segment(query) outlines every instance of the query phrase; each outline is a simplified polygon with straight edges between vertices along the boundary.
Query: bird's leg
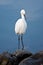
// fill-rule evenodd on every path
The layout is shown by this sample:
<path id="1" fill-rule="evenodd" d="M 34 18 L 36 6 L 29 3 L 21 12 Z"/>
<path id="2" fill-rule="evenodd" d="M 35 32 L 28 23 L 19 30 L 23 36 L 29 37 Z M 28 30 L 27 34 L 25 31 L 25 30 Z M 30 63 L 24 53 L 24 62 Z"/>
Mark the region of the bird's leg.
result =
<path id="1" fill-rule="evenodd" d="M 21 35 L 21 40 L 22 46 L 22 50 L 24 50 L 23 38 L 23 35 Z"/>
<path id="2" fill-rule="evenodd" d="M 21 33 L 20 35 L 20 45 L 21 43 Z"/>
<path id="3" fill-rule="evenodd" d="M 18 49 L 20 49 L 20 35 L 18 35 Z"/>

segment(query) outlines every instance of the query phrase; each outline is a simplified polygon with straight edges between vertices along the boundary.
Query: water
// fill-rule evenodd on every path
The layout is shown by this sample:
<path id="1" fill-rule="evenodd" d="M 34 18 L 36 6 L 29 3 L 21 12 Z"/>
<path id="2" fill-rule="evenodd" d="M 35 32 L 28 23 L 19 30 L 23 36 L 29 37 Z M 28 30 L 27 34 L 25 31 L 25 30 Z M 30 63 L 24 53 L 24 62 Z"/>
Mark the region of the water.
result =
<path id="1" fill-rule="evenodd" d="M 29 0 L 25 1 L 25 0 L 20 1 L 20 0 L 19 1 L 15 0 L 16 1 L 12 0 L 6 1 L 2 0 L 4 1 L 0 1 L 0 53 L 4 51 L 7 51 L 12 52 L 16 50 L 17 49 L 18 41 L 17 40 L 17 36 L 14 31 L 14 27 L 15 23 L 20 16 L 20 11 L 23 7 L 26 11 L 27 21 L 28 26 L 27 31 L 24 36 L 24 41 L 25 49 L 34 53 L 39 51 L 43 50 L 43 0 L 39 1 L 41 0 L 37 1 L 37 0 L 36 1 L 32 0 L 34 1 Z"/>

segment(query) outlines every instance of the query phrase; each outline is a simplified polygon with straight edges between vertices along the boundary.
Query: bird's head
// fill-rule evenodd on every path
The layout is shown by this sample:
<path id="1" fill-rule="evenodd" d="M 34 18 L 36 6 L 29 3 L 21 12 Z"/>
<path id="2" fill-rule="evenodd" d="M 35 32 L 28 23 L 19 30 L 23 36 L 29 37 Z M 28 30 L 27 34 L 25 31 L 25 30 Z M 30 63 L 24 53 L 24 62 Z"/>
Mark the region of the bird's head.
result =
<path id="1" fill-rule="evenodd" d="M 25 17 L 25 10 L 23 9 L 20 11 L 21 15 L 24 15 Z"/>

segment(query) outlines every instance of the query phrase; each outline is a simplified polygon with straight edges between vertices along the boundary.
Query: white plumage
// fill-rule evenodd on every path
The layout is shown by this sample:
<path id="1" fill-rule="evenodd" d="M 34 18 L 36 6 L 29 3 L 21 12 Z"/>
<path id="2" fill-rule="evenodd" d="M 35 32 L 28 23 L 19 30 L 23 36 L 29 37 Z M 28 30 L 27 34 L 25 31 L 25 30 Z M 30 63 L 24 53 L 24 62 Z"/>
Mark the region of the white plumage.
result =
<path id="1" fill-rule="evenodd" d="M 15 33 L 21 35 L 25 33 L 27 28 L 27 25 L 25 17 L 25 10 L 23 8 L 20 12 L 21 16 L 21 18 L 17 20 L 16 24 L 15 25 Z"/>
<path id="2" fill-rule="evenodd" d="M 27 24 L 25 18 L 25 11 L 23 10 L 21 10 L 20 14 L 21 12 L 21 18 L 17 20 L 16 24 L 15 25 L 15 30 L 16 34 L 24 34 L 27 28 Z"/>

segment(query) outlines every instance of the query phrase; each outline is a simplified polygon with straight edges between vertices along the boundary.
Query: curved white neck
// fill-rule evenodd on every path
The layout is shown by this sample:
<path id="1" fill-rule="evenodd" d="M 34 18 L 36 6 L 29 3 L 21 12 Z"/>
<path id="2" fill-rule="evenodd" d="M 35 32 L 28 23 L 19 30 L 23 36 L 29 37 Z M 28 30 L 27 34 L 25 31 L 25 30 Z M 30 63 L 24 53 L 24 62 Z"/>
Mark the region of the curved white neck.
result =
<path id="1" fill-rule="evenodd" d="M 25 18 L 23 14 L 21 14 L 22 19 L 26 20 L 25 19 Z"/>

